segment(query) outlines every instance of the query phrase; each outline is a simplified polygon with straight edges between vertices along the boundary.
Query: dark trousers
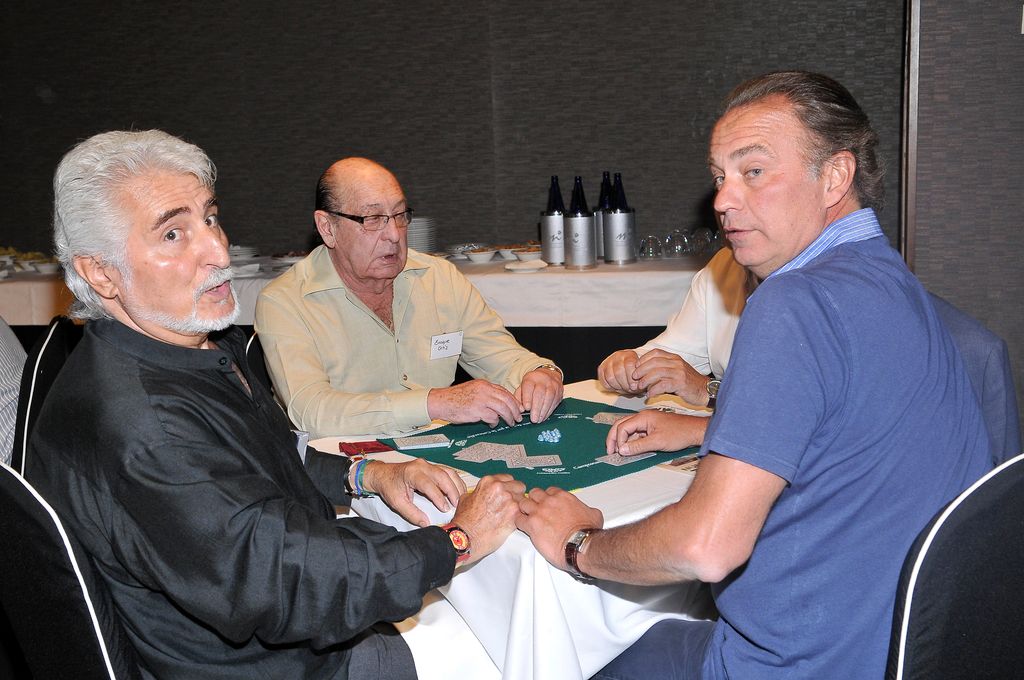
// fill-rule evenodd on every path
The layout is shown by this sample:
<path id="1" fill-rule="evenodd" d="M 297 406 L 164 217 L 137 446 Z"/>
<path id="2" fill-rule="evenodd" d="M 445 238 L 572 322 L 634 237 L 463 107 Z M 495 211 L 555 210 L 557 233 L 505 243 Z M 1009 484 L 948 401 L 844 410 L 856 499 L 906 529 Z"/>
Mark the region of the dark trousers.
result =
<path id="1" fill-rule="evenodd" d="M 404 680 L 416 680 L 417 676 L 413 657 L 411 651 L 394 626 L 388 623 L 378 623 L 371 627 L 353 646 L 348 669 L 349 677 L 353 679 Z"/>
<path id="2" fill-rule="evenodd" d="M 710 621 L 663 620 L 651 627 L 641 638 L 595 675 L 592 680 L 700 680 L 704 677 L 703 668 L 711 636 L 715 623 Z"/>

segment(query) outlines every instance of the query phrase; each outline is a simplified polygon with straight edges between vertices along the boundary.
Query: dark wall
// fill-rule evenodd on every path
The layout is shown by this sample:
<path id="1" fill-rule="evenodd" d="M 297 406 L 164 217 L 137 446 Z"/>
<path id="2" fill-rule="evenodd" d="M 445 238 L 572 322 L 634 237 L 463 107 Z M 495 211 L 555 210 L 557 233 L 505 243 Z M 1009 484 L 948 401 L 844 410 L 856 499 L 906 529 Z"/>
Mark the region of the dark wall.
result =
<path id="1" fill-rule="evenodd" d="M 920 44 L 917 190 L 914 258 L 915 271 L 927 287 L 979 319 L 1008 342 L 1019 395 L 1024 384 L 1024 313 L 1020 310 L 1024 292 L 1024 228 L 1024 157 L 1021 152 L 1024 135 L 1024 41 L 1021 3 L 952 3 L 935 0 L 920 0 Z"/>
<path id="2" fill-rule="evenodd" d="M 77 140 L 106 129 L 159 127 L 199 143 L 217 163 L 222 213 L 233 242 L 257 246 L 269 253 L 305 247 L 313 233 L 310 215 L 315 180 L 336 157 L 367 154 L 394 169 L 419 213 L 439 218 L 442 244 L 473 239 L 504 242 L 534 237 L 550 174 L 560 174 L 565 189 L 581 173 L 593 203 L 601 170 L 621 171 L 642 232 L 664 233 L 706 219 L 710 180 L 705 166 L 706 140 L 720 99 L 739 81 L 767 70 L 798 67 L 826 72 L 847 84 L 879 128 L 890 167 L 888 207 L 882 219 L 892 240 L 897 232 L 899 135 L 904 1 L 733 3 L 654 1 L 572 4 L 539 3 L 278 2 L 168 3 L 145 0 L 119 6 L 93 0 L 56 5 L 10 0 L 0 4 L 0 145 L 5 161 L 0 168 L 5 210 L 0 223 L 0 245 L 48 250 L 52 172 L 61 155 Z"/>

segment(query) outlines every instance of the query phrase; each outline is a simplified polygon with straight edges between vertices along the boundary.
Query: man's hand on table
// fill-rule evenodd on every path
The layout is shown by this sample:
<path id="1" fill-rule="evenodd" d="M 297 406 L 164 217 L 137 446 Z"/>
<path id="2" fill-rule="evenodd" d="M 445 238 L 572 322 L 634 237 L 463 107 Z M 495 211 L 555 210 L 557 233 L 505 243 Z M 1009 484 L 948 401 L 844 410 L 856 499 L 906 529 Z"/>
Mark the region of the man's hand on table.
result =
<path id="1" fill-rule="evenodd" d="M 628 456 L 655 451 L 674 451 L 703 443 L 704 436 L 709 420 L 705 417 L 670 413 L 654 410 L 644 410 L 633 415 L 620 419 L 613 424 L 606 439 L 606 450 L 608 454 L 617 453 L 623 456 Z"/>
<path id="2" fill-rule="evenodd" d="M 545 489 L 535 488 L 519 501 L 519 515 L 515 525 L 530 537 L 536 549 L 551 564 L 560 570 L 566 570 L 565 547 L 568 540 L 578 529 L 603 528 L 603 513 L 599 510 L 586 505 L 572 494 L 556 487 Z"/>
<path id="3" fill-rule="evenodd" d="M 639 358 L 636 352 L 631 349 L 617 351 L 607 357 L 598 367 L 598 378 L 603 387 L 621 394 L 634 395 L 641 393 L 640 385 L 633 376 Z"/>
<path id="4" fill-rule="evenodd" d="M 688 403 L 697 406 L 708 405 L 709 397 L 707 389 L 708 377 L 700 373 L 678 355 L 659 349 L 655 349 L 648 352 L 638 359 L 633 371 L 633 377 L 641 392 L 646 392 L 647 397 L 653 397 L 662 394 L 675 394 Z"/>
<path id="5" fill-rule="evenodd" d="M 537 368 L 525 374 L 520 385 L 516 390 L 514 396 L 521 403 L 523 410 L 530 411 L 530 419 L 532 423 L 539 423 L 546 420 L 560 403 L 563 397 L 564 388 L 561 371 L 549 368 Z"/>
<path id="6" fill-rule="evenodd" d="M 388 506 L 412 524 L 423 527 L 430 524 L 428 517 L 413 503 L 413 495 L 417 492 L 429 499 L 439 511 L 446 512 L 458 505 L 461 497 L 466 491 L 466 485 L 455 470 L 445 466 L 435 465 L 421 459 L 417 459 L 404 463 L 386 463 L 378 461 L 369 461 L 363 472 L 363 488 L 380 496 Z"/>
<path id="7" fill-rule="evenodd" d="M 502 387 L 481 379 L 476 379 L 446 388 L 434 388 L 429 391 L 427 399 L 428 416 L 432 419 L 439 419 L 454 423 L 471 423 L 483 421 L 494 428 L 501 420 L 510 426 L 522 421 L 522 405 L 515 395 Z"/>
<path id="8" fill-rule="evenodd" d="M 645 395 L 650 398 L 662 394 L 675 394 L 688 403 L 697 406 L 707 405 L 709 397 L 706 386 L 709 378 L 700 373 L 678 355 L 659 349 L 652 350 L 641 357 L 633 349 L 615 351 L 598 366 L 598 378 L 604 388 L 626 395 Z"/>
<path id="9" fill-rule="evenodd" d="M 516 520 L 520 515 L 519 501 L 525 492 L 525 485 L 507 474 L 497 474 L 483 477 L 472 492 L 464 495 L 459 502 L 452 522 L 463 529 L 470 536 L 471 548 L 467 564 L 477 560 L 496 550 L 516 528 Z"/>

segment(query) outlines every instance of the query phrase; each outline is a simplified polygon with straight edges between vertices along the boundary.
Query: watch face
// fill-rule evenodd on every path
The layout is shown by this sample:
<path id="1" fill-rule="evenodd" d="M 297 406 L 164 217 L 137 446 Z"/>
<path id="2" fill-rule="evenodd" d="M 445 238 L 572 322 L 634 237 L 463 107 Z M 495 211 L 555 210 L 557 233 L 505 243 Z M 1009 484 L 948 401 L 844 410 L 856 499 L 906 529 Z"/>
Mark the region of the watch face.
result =
<path id="1" fill-rule="evenodd" d="M 459 555 L 463 554 L 469 551 L 470 543 L 469 538 L 465 531 L 458 527 L 452 527 L 447 530 L 449 537 L 454 548 Z"/>
<path id="2" fill-rule="evenodd" d="M 720 387 L 722 381 L 715 379 L 711 380 L 707 383 L 707 392 L 712 398 L 716 397 Z"/>

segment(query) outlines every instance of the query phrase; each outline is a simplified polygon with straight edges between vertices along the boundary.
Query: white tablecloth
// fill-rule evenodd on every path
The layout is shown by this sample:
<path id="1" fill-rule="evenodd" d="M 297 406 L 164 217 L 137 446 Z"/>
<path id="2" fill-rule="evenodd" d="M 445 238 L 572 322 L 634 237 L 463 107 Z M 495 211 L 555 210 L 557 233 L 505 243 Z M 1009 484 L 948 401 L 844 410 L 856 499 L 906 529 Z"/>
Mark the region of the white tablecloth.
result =
<path id="1" fill-rule="evenodd" d="M 545 562 L 524 534 L 516 531 L 499 550 L 479 562 L 457 572 L 453 581 L 439 590 L 477 638 L 503 678 L 519 680 L 581 680 L 589 677 L 639 638 L 653 623 L 665 618 L 704 618 L 708 613 L 708 591 L 699 584 L 652 587 L 631 586 L 609 583 L 583 584 Z M 643 517 L 680 498 L 692 480 L 692 474 L 658 466 L 576 492 L 582 500 L 603 510 L 607 526 L 616 526 Z M 626 399 L 600 390 L 594 380 L 567 385 L 567 395 L 637 409 L 644 403 L 637 399 Z M 353 502 L 354 512 L 404 530 L 413 528 L 376 498 Z M 337 451 L 340 438 L 325 438 L 312 443 L 324 451 Z M 432 521 L 439 524 L 450 519 L 419 498 Z M 443 665 L 451 649 L 438 650 L 437 665 Z M 397 459 L 403 454 L 386 454 Z"/>
<path id="2" fill-rule="evenodd" d="M 0 280 L 0 315 L 10 325 L 47 325 L 54 316 L 65 315 L 74 298 L 64 284 L 61 276 L 54 274 L 27 273 L 21 272 Z"/>
<path id="3" fill-rule="evenodd" d="M 458 262 L 457 266 L 469 278 L 485 299 L 509 327 L 547 326 L 552 327 L 631 326 L 664 326 L 672 313 L 679 309 L 695 274 L 706 262 L 706 257 L 644 261 L 620 266 L 601 263 L 594 269 L 581 271 L 568 270 L 563 267 L 548 267 L 535 273 L 524 274 L 507 271 L 503 261 L 480 264 Z"/>
<path id="4" fill-rule="evenodd" d="M 685 258 L 679 259 L 645 261 L 623 266 L 600 264 L 593 270 L 573 271 L 560 267 L 548 267 L 536 273 L 518 274 L 504 269 L 505 261 L 476 264 L 461 260 L 457 265 L 509 327 L 664 326 L 668 319 L 680 306 L 694 275 L 705 263 L 704 259 Z M 66 313 L 72 298 L 59 275 L 18 273 L 0 282 L 0 315 L 11 325 L 46 325 L 53 316 Z M 237 324 L 253 325 L 256 301 L 261 291 L 278 273 L 262 272 L 254 276 L 237 276 L 234 285 L 241 309 Z"/>

